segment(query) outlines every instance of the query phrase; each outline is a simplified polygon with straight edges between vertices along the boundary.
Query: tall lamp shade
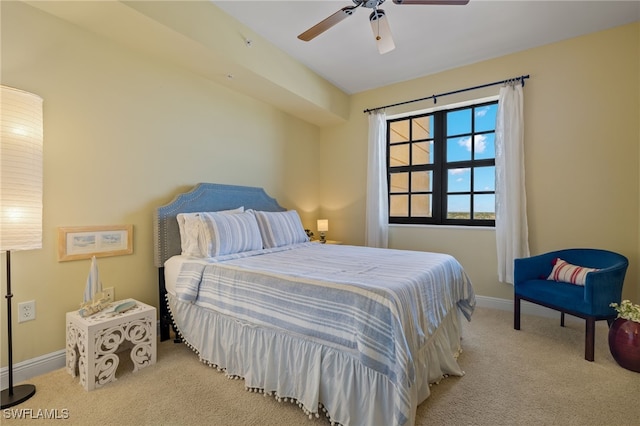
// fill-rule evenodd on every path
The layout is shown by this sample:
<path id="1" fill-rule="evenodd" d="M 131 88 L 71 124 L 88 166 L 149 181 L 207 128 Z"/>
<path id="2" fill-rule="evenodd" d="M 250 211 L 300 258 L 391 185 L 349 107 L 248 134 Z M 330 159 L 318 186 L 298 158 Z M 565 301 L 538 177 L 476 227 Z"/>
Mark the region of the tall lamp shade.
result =
<path id="1" fill-rule="evenodd" d="M 43 150 L 43 100 L 39 96 L 2 85 L 0 117 L 1 115 L 0 188 L 0 251 L 38 249 L 42 247 Z"/>
<path id="2" fill-rule="evenodd" d="M 38 249 L 42 247 L 43 154 L 43 100 L 39 96 L 17 89 L 1 86 L 0 101 L 0 251 L 5 252 L 6 262 L 7 337 L 8 357 L 8 388 L 1 391 L 1 408 L 3 409 L 22 403 L 35 394 L 35 386 L 28 384 L 13 387 L 12 326 L 11 301 L 13 296 L 11 289 L 10 251 Z"/>

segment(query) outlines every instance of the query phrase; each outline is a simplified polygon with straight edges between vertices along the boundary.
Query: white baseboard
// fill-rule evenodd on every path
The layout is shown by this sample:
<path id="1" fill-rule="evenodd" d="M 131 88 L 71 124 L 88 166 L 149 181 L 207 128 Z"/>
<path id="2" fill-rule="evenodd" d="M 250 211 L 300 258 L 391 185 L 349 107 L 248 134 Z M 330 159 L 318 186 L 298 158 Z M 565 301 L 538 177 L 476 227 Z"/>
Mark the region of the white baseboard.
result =
<path id="1" fill-rule="evenodd" d="M 53 371 L 64 367 L 66 362 L 66 354 L 64 349 L 15 364 L 13 370 L 13 380 L 16 385 L 33 377 Z M 513 300 L 496 298 L 484 296 L 476 296 L 477 306 L 487 308 L 508 311 L 513 311 Z M 559 312 L 524 301 L 521 302 L 521 313 L 523 314 L 554 318 L 559 318 Z M 2 390 L 8 388 L 8 367 L 3 367 L 0 371 L 0 382 Z"/>
<path id="2" fill-rule="evenodd" d="M 13 369 L 13 383 L 16 385 L 33 377 L 53 371 L 64 367 L 66 362 L 66 353 L 64 349 L 14 364 Z M 0 381 L 2 390 L 9 388 L 8 367 L 3 367 L 0 371 Z"/>

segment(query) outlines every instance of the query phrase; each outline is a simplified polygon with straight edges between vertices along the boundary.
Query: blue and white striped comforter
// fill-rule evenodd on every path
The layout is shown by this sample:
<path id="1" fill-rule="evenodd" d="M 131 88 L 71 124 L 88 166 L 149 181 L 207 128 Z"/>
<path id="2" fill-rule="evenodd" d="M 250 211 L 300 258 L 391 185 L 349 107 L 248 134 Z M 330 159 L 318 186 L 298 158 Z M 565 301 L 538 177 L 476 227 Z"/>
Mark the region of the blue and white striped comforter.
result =
<path id="1" fill-rule="evenodd" d="M 176 282 L 176 294 L 179 299 L 192 302 L 247 322 L 276 328 L 338 348 L 356 357 L 365 365 L 387 376 L 400 390 L 404 407 L 397 407 L 402 412 L 410 406 L 409 388 L 415 381 L 414 360 L 418 350 L 426 343 L 449 312 L 457 306 L 469 320 L 475 306 L 475 296 L 469 279 L 456 259 L 445 254 L 310 243 L 305 243 L 278 249 L 263 250 L 220 258 L 210 259 L 210 263 L 194 262 L 184 264 Z"/>

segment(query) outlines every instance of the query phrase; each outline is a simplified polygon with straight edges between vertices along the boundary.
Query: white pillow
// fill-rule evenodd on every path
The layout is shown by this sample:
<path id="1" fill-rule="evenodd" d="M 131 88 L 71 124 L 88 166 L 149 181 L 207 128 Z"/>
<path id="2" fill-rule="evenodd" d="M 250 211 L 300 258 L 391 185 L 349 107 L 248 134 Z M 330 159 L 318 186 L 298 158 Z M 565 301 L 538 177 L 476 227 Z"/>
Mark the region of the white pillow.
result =
<path id="1" fill-rule="evenodd" d="M 199 231 L 199 224 L 198 213 L 181 213 L 177 215 L 177 219 L 180 233 L 182 255 L 201 257 L 198 241 Z"/>
<path id="2" fill-rule="evenodd" d="M 272 248 L 310 241 L 304 229 L 297 211 L 293 210 L 283 212 L 277 212 L 255 211 L 256 218 L 259 226 L 264 246 L 264 248 Z"/>
<path id="3" fill-rule="evenodd" d="M 213 212 L 203 213 L 199 214 L 204 238 L 200 238 L 200 251 L 204 257 L 214 257 L 248 251 L 261 249 L 263 245 L 256 218 L 252 210 L 243 213 L 229 214 Z"/>
<path id="4" fill-rule="evenodd" d="M 564 282 L 584 286 L 586 281 L 586 277 L 589 272 L 597 271 L 600 269 L 577 266 L 569 263 L 559 258 L 553 259 L 553 267 L 551 272 L 547 279 L 550 280 Z"/>
<path id="5" fill-rule="evenodd" d="M 204 257 L 201 252 L 199 239 L 203 237 L 199 215 L 204 212 L 195 212 L 193 213 L 181 213 L 177 215 L 177 220 L 180 232 L 182 255 L 200 257 Z M 236 214 L 244 212 L 244 205 L 235 209 L 218 211 L 218 213 Z"/>

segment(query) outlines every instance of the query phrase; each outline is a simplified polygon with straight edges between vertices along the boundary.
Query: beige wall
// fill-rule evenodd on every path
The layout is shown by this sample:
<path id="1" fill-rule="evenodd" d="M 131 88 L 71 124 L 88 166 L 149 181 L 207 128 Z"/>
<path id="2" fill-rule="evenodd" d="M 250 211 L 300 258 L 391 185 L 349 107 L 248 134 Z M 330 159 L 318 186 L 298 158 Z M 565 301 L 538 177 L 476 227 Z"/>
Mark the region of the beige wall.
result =
<path id="1" fill-rule="evenodd" d="M 98 259 L 103 286 L 114 286 L 117 299 L 131 297 L 158 306 L 157 275 L 152 256 L 152 208 L 170 201 L 173 195 L 199 182 L 211 182 L 260 186 L 286 207 L 299 209 L 305 223 L 311 227 L 318 208 L 318 169 L 314 158 L 318 157 L 319 129 L 261 102 L 210 82 L 174 66 L 144 56 L 86 32 L 26 5 L 2 2 L 2 83 L 38 94 L 44 98 L 44 201 L 43 248 L 39 250 L 11 253 L 14 318 L 18 302 L 36 300 L 36 320 L 19 324 L 14 320 L 14 363 L 64 349 L 64 313 L 79 308 L 90 264 L 89 260 L 58 263 L 57 258 L 57 226 L 134 224 L 134 255 Z M 6 329 L 2 326 L 2 365 L 6 365 Z M 3 296 L 1 323 L 5 325 L 6 305 Z M 2 258 L 3 295 L 5 291 L 4 254 Z"/>
<path id="2" fill-rule="evenodd" d="M 640 144 L 639 23 L 351 96 L 350 121 L 340 125 L 319 128 L 284 113 L 267 104 L 214 83 L 171 64 L 143 55 L 25 5 L 2 2 L 2 83 L 33 92 L 44 98 L 45 132 L 45 184 L 43 249 L 12 253 L 14 303 L 36 299 L 37 320 L 14 325 L 14 362 L 20 362 L 64 348 L 64 312 L 78 308 L 89 267 L 89 261 L 56 262 L 57 226 L 134 224 L 134 255 L 99 259 L 99 267 L 104 286 L 114 286 L 117 298 L 133 297 L 157 306 L 157 274 L 152 261 L 151 219 L 153 208 L 169 201 L 173 195 L 201 181 L 262 186 L 286 207 L 299 209 L 305 225 L 313 229 L 320 214 L 330 220 L 329 238 L 360 245 L 364 240 L 367 118 L 362 109 L 530 73 L 525 89 L 526 163 L 532 253 L 568 246 L 597 246 L 622 252 L 631 262 L 624 295 L 638 301 L 640 294 L 638 275 L 639 252 Z M 479 295 L 511 299 L 511 286 L 496 282 L 494 231 L 485 229 L 393 227 L 390 233 L 391 247 L 453 253 L 468 271 Z M 438 100 L 440 104 L 496 94 L 496 88 Z M 6 330 L 2 327 L 2 366 L 6 365 Z"/>
<path id="3" fill-rule="evenodd" d="M 617 251 L 627 256 L 630 262 L 623 295 L 640 303 L 639 260 L 639 220 L 640 96 L 640 25 L 637 23 L 541 47 L 402 83 L 361 93 L 352 97 L 351 119 L 345 124 L 322 130 L 321 196 L 323 212 L 330 221 L 330 238 L 357 244 L 363 244 L 366 178 L 367 116 L 362 110 L 527 74 L 531 77 L 525 84 L 525 160 L 530 249 L 533 254 L 568 247 L 596 247 Z M 390 247 L 451 253 L 458 258 L 469 274 L 479 295 L 507 299 L 512 298 L 512 285 L 497 282 L 495 235 L 494 230 L 459 228 L 391 226 L 389 239 Z M 498 94 L 499 86 L 438 99 L 437 106 Z M 387 115 L 433 106 L 431 101 L 388 109 Z"/>

